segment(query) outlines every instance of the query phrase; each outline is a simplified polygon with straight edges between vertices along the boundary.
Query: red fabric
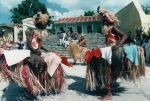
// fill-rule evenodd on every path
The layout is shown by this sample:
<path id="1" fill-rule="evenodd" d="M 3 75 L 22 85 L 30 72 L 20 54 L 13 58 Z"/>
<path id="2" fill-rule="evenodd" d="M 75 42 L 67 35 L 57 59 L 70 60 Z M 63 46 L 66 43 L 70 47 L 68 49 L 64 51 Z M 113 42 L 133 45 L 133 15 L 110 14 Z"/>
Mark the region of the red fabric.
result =
<path id="1" fill-rule="evenodd" d="M 87 51 L 86 54 L 85 60 L 87 63 L 90 62 L 93 57 L 94 57 L 98 58 L 102 56 L 102 54 L 99 48 L 96 48 L 91 51 Z"/>
<path id="2" fill-rule="evenodd" d="M 61 62 L 69 67 L 72 67 L 72 64 L 69 63 L 67 59 L 67 57 L 63 56 L 61 56 L 62 61 Z"/>
<path id="3" fill-rule="evenodd" d="M 120 37 L 111 33 L 108 33 L 106 37 L 107 37 L 107 44 L 110 44 L 115 42 L 121 39 Z"/>
<path id="4" fill-rule="evenodd" d="M 32 83 L 29 77 L 29 69 L 27 65 L 24 65 L 23 70 L 22 68 L 22 73 L 23 79 L 28 91 L 32 91 L 33 90 L 32 86 L 31 82 Z"/>
<path id="5" fill-rule="evenodd" d="M 102 56 L 101 52 L 99 48 L 95 48 L 93 51 L 95 57 L 98 58 Z"/>
<path id="6" fill-rule="evenodd" d="M 72 67 L 73 65 L 69 63 L 66 56 L 62 56 L 62 55 L 56 52 L 54 53 L 59 56 L 62 60 L 61 63 L 62 63 L 69 67 Z"/>

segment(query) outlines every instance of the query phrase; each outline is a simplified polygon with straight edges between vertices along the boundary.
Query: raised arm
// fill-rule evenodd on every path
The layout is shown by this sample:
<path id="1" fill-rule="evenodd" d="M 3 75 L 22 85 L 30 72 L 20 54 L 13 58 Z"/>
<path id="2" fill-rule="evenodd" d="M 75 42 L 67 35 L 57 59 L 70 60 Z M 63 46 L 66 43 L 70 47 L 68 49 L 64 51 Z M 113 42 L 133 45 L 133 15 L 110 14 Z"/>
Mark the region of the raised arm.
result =
<path id="1" fill-rule="evenodd" d="M 120 30 L 116 27 L 112 27 L 111 32 L 116 35 L 123 37 L 122 38 L 117 45 L 116 45 L 112 48 L 115 49 L 123 45 L 127 39 L 128 38 L 127 34 L 126 34 Z"/>

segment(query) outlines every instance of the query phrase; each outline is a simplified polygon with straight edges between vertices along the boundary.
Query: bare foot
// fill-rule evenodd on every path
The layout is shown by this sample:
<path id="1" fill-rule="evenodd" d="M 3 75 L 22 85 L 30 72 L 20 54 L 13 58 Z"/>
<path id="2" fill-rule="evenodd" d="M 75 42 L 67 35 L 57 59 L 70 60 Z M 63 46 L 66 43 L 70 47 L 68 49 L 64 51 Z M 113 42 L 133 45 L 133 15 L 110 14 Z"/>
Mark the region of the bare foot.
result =
<path id="1" fill-rule="evenodd" d="M 98 97 L 98 99 L 103 101 L 112 100 L 112 96 L 110 95 L 104 95 L 106 96 L 102 96 Z"/>

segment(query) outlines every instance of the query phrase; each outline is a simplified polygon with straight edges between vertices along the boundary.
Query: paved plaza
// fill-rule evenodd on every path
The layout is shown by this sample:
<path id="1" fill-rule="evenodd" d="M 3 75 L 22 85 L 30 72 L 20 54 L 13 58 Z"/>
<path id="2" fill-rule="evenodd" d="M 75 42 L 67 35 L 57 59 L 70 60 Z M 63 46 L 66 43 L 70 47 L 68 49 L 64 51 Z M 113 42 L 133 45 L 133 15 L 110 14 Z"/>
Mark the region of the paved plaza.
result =
<path id="1" fill-rule="evenodd" d="M 9 83 L 6 81 L 1 81 L 0 86 L 0 101 L 100 101 L 97 99 L 98 95 L 102 92 L 95 91 L 91 92 L 91 91 L 86 90 L 85 85 L 85 79 L 86 67 L 87 66 L 79 64 L 81 65 L 75 65 L 71 68 L 68 68 L 64 67 L 64 69 L 66 76 L 66 82 L 65 86 L 63 90 L 60 94 L 55 95 L 51 95 L 41 96 L 35 97 L 27 95 L 24 93 L 23 89 L 14 83 Z M 134 84 L 135 83 L 125 81 L 123 80 L 118 80 L 118 84 L 120 84 L 113 89 L 113 100 L 111 101 L 150 101 L 150 68 L 148 65 L 146 68 L 146 76 L 142 78 Z"/>

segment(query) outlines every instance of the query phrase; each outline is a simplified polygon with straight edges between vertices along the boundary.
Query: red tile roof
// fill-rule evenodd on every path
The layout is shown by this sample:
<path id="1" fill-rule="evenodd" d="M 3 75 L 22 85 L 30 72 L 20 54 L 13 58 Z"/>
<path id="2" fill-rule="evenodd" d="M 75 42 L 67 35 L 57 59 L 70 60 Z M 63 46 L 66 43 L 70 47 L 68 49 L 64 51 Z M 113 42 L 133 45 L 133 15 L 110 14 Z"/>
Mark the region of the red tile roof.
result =
<path id="1" fill-rule="evenodd" d="M 64 18 L 61 18 L 56 21 L 56 25 L 58 23 L 75 23 L 84 22 L 88 22 L 99 21 L 97 16 L 81 16 L 79 17 Z"/>

